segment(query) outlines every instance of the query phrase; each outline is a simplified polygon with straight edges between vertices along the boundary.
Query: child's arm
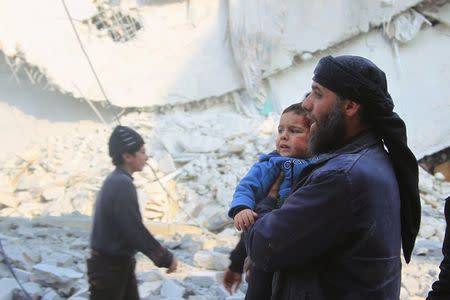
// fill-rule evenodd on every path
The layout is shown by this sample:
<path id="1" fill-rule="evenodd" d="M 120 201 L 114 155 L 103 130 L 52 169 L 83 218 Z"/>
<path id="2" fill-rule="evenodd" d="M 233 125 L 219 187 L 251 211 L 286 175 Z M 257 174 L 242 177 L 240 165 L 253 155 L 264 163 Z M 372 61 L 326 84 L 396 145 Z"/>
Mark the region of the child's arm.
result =
<path id="1" fill-rule="evenodd" d="M 264 188 L 264 187 L 261 181 L 268 167 L 268 162 L 260 162 L 253 165 L 246 175 L 240 180 L 233 195 L 233 199 L 231 203 L 230 209 L 228 213 L 229 217 L 233 218 L 242 210 L 247 208 L 249 209 L 253 209 L 255 205 L 257 197 L 257 193 L 261 192 Z"/>

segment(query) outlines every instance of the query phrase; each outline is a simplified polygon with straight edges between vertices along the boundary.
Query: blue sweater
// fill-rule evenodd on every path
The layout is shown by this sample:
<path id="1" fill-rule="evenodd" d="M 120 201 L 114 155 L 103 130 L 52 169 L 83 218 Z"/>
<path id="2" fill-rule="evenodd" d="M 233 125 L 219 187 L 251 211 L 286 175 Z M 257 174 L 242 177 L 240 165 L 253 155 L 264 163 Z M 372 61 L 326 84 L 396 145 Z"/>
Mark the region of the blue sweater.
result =
<path id="1" fill-rule="evenodd" d="M 285 175 L 279 191 L 279 197 L 282 199 L 286 198 L 290 193 L 293 186 L 298 178 L 301 171 L 315 159 L 300 159 L 280 156 L 276 151 L 270 153 L 265 155 L 260 155 L 259 161 L 253 165 L 245 177 L 243 177 L 237 186 L 234 194 L 228 215 L 233 218 L 235 214 L 235 209 L 240 206 L 248 207 L 252 210 L 257 202 L 266 196 L 270 188 L 281 171 L 283 171 Z"/>

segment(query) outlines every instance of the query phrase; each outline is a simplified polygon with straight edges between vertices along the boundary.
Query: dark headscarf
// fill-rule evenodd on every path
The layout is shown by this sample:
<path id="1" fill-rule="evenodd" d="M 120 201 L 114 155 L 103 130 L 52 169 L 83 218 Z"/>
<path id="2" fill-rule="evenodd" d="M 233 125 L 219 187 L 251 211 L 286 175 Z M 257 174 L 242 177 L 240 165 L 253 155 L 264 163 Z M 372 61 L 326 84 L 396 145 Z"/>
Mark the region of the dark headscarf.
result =
<path id="1" fill-rule="evenodd" d="M 144 145 L 144 141 L 142 137 L 136 131 L 129 127 L 118 125 L 113 131 L 110 137 L 109 142 L 109 155 L 114 159 L 126 152 L 133 153 L 137 151 Z"/>
<path id="2" fill-rule="evenodd" d="M 391 158 L 399 186 L 401 202 L 401 230 L 403 251 L 406 262 L 410 261 L 411 255 L 419 229 L 421 216 L 421 206 L 418 185 L 418 167 L 417 160 L 407 144 L 406 126 L 403 120 L 393 111 L 394 105 L 391 97 L 387 89 L 387 83 L 385 73 L 369 60 L 363 57 L 346 55 L 336 57 L 328 56 L 321 59 L 315 69 L 313 80 L 346 99 L 363 104 L 366 113 L 376 133 L 382 138 Z"/>

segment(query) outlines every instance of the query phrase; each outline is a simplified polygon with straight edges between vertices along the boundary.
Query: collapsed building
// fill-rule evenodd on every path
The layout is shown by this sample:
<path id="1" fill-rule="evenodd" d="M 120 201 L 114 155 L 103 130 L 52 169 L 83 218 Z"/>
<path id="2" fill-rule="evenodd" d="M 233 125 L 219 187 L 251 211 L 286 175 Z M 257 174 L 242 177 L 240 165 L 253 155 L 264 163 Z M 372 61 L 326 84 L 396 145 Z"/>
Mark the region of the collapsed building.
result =
<path id="1" fill-rule="evenodd" d="M 301 99 L 310 88 L 313 67 L 322 56 L 348 54 L 367 56 L 385 71 L 396 112 L 407 122 L 409 145 L 425 170 L 437 176 L 431 176 L 421 169 L 420 186 L 424 212 L 418 249 L 438 249 L 443 237 L 442 201 L 450 192 L 449 150 L 450 144 L 450 87 L 447 82 L 450 77 L 450 2 L 441 0 L 319 1 L 271 0 L 248 1 L 228 0 L 63 0 L 44 0 L 38 1 L 13 0 L 0 2 L 0 124 L 7 129 L 0 132 L 4 145 L 0 158 L 4 170 L 0 175 L 0 215 L 10 217 L 71 216 L 74 211 L 86 217 L 92 215 L 92 205 L 104 176 L 112 169 L 105 147 L 111 128 L 118 122 L 134 127 L 145 136 L 151 166 L 135 177 L 145 220 L 167 223 L 188 223 L 225 237 L 236 236 L 225 213 L 235 186 L 259 153 L 273 149 L 273 130 L 281 109 Z M 415 277 L 403 284 L 403 296 L 423 295 L 433 278 Z M 78 215 L 56 222 L 83 224 L 89 221 Z M 64 283 L 57 293 L 73 295 L 73 287 Z M 86 242 L 77 237 L 70 247 L 86 249 Z M 31 268 L 28 261 L 18 260 L 17 265 L 24 269 Z M 176 241 L 197 249 L 197 241 Z M 416 287 L 417 280 L 426 283 L 420 289 Z M 15 242 L 10 239 L 10 252 Z M 79 264 L 75 270 L 84 272 Z"/>

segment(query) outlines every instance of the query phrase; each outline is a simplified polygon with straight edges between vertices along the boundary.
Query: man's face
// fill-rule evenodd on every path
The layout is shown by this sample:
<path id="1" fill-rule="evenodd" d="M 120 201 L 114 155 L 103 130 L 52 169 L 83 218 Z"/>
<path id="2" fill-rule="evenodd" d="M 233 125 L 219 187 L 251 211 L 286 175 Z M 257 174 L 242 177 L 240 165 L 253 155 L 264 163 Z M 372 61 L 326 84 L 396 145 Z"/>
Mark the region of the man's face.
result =
<path id="1" fill-rule="evenodd" d="M 279 124 L 278 129 L 278 133 L 276 141 L 276 150 L 281 156 L 285 156 L 301 158 L 307 156 L 307 149 L 309 137 L 309 128 L 308 123 L 304 116 L 295 113 L 291 111 L 281 115 Z"/>
<path id="2" fill-rule="evenodd" d="M 142 171 L 148 158 L 147 153 L 146 155 L 144 144 L 138 151 L 133 154 L 130 154 L 126 153 L 124 157 L 125 158 L 125 162 L 129 167 L 132 172 L 137 172 Z"/>
<path id="3" fill-rule="evenodd" d="M 338 147 L 344 138 L 345 132 L 345 120 L 341 108 L 340 102 L 336 93 L 313 81 L 312 86 L 312 90 L 310 94 L 303 102 L 302 106 L 309 112 L 308 116 L 311 120 L 312 124 L 311 125 L 309 143 L 310 152 L 314 154 L 327 153 Z"/>

